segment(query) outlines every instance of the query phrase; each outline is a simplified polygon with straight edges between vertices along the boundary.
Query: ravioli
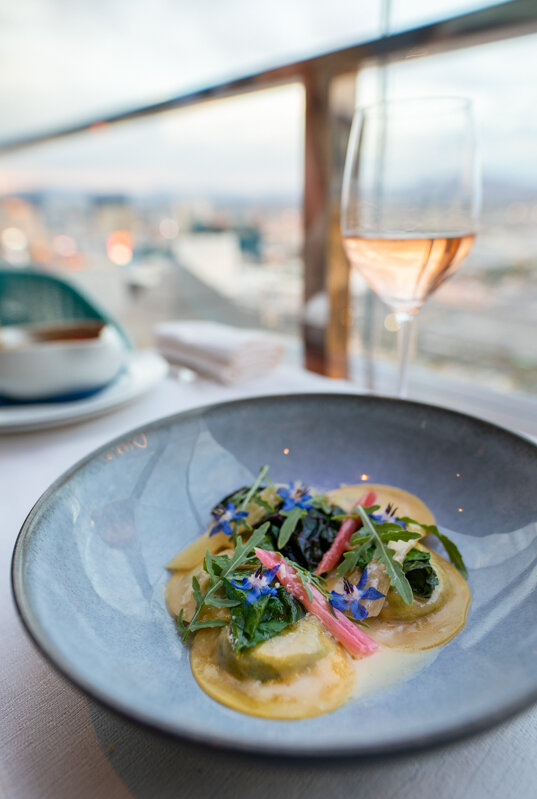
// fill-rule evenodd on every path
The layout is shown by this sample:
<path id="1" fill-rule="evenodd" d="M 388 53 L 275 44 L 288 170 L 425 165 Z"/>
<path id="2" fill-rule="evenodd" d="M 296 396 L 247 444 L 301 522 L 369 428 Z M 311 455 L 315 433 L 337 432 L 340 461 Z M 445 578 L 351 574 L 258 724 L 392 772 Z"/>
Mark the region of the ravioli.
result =
<path id="1" fill-rule="evenodd" d="M 203 630 L 196 634 L 191 651 L 191 666 L 195 679 L 207 694 L 221 703 L 241 712 L 270 719 L 291 720 L 312 717 L 335 710 L 350 698 L 354 685 L 354 674 L 351 661 L 341 646 L 320 629 L 320 634 L 325 640 L 324 652 L 311 661 L 307 639 L 303 643 L 303 649 L 295 648 L 295 654 L 299 651 L 298 664 L 292 672 L 283 668 L 283 673 L 270 679 L 259 679 L 260 671 L 255 665 L 249 667 L 253 676 L 248 676 L 248 667 L 241 677 L 234 669 L 225 668 L 219 643 L 222 633 L 217 630 Z M 306 617 L 298 625 L 310 624 L 320 627 L 314 619 Z M 284 651 L 288 632 L 280 636 Z M 259 649 L 267 645 L 259 644 Z"/>
<path id="2" fill-rule="evenodd" d="M 350 510 L 356 501 L 367 491 L 374 491 L 377 495 L 377 504 L 383 507 L 391 504 L 397 507 L 398 517 L 409 517 L 427 525 L 436 524 L 435 518 L 426 504 L 416 496 L 400 488 L 387 485 L 363 482 L 359 484 L 345 485 L 326 493 L 331 501 L 339 505 L 345 510 Z"/>
<path id="3" fill-rule="evenodd" d="M 424 545 L 422 525 L 436 525 L 433 513 L 419 498 L 400 488 L 364 482 L 357 485 L 344 485 L 327 493 L 322 501 L 304 489 L 288 513 L 284 510 L 291 501 L 274 487 L 260 488 L 241 515 L 233 503 L 223 503 L 208 531 L 171 560 L 167 567 L 173 572 L 167 586 L 166 599 L 170 613 L 188 631 L 188 625 L 195 621 L 191 654 L 192 673 L 201 688 L 215 700 L 239 712 L 270 719 L 295 720 L 332 712 L 358 694 L 364 695 L 422 668 L 430 659 L 432 651 L 451 640 L 464 626 L 471 599 L 469 586 L 450 562 Z M 307 516 L 322 518 L 322 547 L 332 546 L 345 521 L 341 519 L 365 494 L 374 492 L 376 503 L 396 528 L 385 546 L 392 545 L 389 556 L 396 572 L 403 574 L 410 551 L 418 568 L 425 565 L 435 581 L 428 595 L 413 594 L 410 603 L 393 583 L 385 564 L 375 558 L 374 537 L 370 539 L 373 555 L 364 567 L 357 566 L 344 578 L 338 576 L 337 568 L 320 578 L 298 561 L 281 559 L 294 535 L 311 535 L 316 525 L 299 521 Z M 236 554 L 231 537 L 221 530 L 223 513 L 248 542 L 269 514 L 264 540 L 265 557 L 277 565 L 264 571 L 254 549 L 239 565 L 233 577 L 221 577 L 214 599 L 198 609 L 199 598 L 216 582 L 214 569 L 226 569 Z M 269 614 L 270 608 L 288 591 L 297 615 L 286 620 Z M 360 660 L 346 642 L 358 633 L 372 644 Z M 401 518 L 415 519 L 419 526 L 407 529 Z M 290 525 L 300 519 L 286 541 L 284 525 Z M 336 608 L 348 606 L 352 612 L 343 613 Z M 354 612 L 367 619 L 365 628 Z M 353 546 L 349 536 L 345 551 L 351 551 Z M 346 635 L 338 635 L 344 622 Z M 386 528 L 381 526 L 379 530 L 386 539 Z M 209 565 L 203 562 L 208 549 Z M 279 562 L 287 564 L 278 573 Z M 339 597 L 337 606 L 330 597 Z M 292 522 L 285 521 L 294 511 Z M 355 605 L 348 598 L 357 596 Z"/>

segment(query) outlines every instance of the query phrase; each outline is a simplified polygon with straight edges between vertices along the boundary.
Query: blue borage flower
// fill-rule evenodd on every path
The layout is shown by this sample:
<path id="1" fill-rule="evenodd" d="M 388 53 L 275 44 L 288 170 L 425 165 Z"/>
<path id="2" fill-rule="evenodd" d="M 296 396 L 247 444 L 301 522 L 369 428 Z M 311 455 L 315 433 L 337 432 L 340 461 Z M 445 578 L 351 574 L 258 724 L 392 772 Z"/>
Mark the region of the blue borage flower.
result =
<path id="1" fill-rule="evenodd" d="M 235 506 L 231 501 L 226 505 L 226 509 L 219 513 L 216 524 L 212 528 L 210 535 L 211 536 L 219 532 L 224 532 L 226 535 L 231 536 L 232 532 L 231 522 L 245 518 L 249 514 L 245 511 L 237 510 Z"/>
<path id="2" fill-rule="evenodd" d="M 397 508 L 389 503 L 385 510 L 374 514 L 370 514 L 370 518 L 372 518 L 375 522 L 380 523 L 391 523 L 399 525 L 402 529 L 406 529 L 406 524 L 402 521 L 397 518 L 395 514 L 396 514 Z"/>
<path id="3" fill-rule="evenodd" d="M 305 509 L 308 509 L 312 507 L 313 496 L 309 493 L 307 488 L 300 482 L 294 482 L 285 487 L 278 489 L 277 494 L 285 500 L 281 511 L 289 511 L 297 507 Z"/>
<path id="4" fill-rule="evenodd" d="M 246 598 L 247 604 L 251 604 L 262 596 L 267 595 L 275 596 L 277 593 L 277 587 L 270 585 L 280 567 L 279 563 L 278 565 L 269 570 L 264 573 L 261 566 L 250 577 L 245 577 L 239 582 L 232 578 L 231 583 L 235 588 L 242 590 L 247 591 Z"/>
<path id="5" fill-rule="evenodd" d="M 344 578 L 344 591 L 343 595 L 332 590 L 328 599 L 332 607 L 343 612 L 350 612 L 356 620 L 362 620 L 368 616 L 368 611 L 364 606 L 360 604 L 360 600 L 373 600 L 384 598 L 385 595 L 373 587 L 365 589 L 368 579 L 367 567 L 363 572 L 358 583 L 354 585 Z"/>

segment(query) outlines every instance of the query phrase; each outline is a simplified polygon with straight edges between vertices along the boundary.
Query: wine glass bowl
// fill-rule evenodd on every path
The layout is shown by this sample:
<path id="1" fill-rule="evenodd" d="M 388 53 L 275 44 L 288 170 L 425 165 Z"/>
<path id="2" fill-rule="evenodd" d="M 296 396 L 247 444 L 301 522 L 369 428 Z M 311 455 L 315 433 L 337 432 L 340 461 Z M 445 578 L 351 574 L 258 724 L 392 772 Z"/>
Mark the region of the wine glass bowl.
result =
<path id="1" fill-rule="evenodd" d="M 462 98 L 424 98 L 388 102 L 356 110 L 347 149 L 343 184 L 341 224 L 344 246 L 351 265 L 360 272 L 370 287 L 394 311 L 400 327 L 398 396 L 405 394 L 410 323 L 430 294 L 458 269 L 470 250 L 476 234 L 480 207 L 480 183 L 476 141 L 471 102 Z"/>

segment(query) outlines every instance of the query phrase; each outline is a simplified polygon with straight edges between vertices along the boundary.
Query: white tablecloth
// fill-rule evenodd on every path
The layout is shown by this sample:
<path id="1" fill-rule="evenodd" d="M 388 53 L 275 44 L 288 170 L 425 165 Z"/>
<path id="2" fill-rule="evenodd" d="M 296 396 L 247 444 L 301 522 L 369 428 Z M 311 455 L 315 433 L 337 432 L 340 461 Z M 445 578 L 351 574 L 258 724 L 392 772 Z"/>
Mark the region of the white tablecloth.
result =
<path id="1" fill-rule="evenodd" d="M 471 799 L 482 797 L 532 799 L 537 796 L 537 709 L 533 709 L 483 736 L 442 749 L 397 760 L 355 764 L 303 766 L 260 760 L 240 760 L 236 757 L 193 748 L 158 735 L 115 716 L 88 699 L 57 675 L 30 643 L 16 615 L 10 592 L 9 566 L 16 535 L 31 506 L 54 479 L 81 457 L 110 439 L 148 421 L 198 405 L 239 396 L 313 390 L 353 390 L 349 384 L 335 383 L 286 367 L 264 378 L 238 387 L 219 387 L 202 380 L 187 385 L 171 378 L 135 404 L 109 415 L 66 428 L 0 437 L 0 506 L 2 515 L 0 541 L 0 799 L 126 799 L 133 796 L 142 799 L 207 797 L 257 799 L 279 796 L 319 799 L 330 797 L 376 797 L 384 799 L 445 797 Z"/>

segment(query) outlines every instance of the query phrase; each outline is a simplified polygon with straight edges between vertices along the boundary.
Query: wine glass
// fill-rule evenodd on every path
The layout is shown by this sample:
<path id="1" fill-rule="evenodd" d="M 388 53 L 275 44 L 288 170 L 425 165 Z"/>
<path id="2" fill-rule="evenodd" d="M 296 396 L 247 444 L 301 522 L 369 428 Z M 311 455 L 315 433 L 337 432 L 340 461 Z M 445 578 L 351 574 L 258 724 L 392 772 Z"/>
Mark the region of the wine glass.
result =
<path id="1" fill-rule="evenodd" d="M 407 390 L 408 354 L 412 322 L 428 296 L 458 269 L 470 250 L 476 234 L 479 214 L 481 185 L 471 101 L 463 98 L 437 97 L 385 102 L 357 110 L 354 116 L 347 151 L 343 182 L 341 224 L 344 246 L 350 262 L 363 276 L 371 288 L 394 312 L 398 325 L 398 361 L 397 396 L 404 397 Z"/>

